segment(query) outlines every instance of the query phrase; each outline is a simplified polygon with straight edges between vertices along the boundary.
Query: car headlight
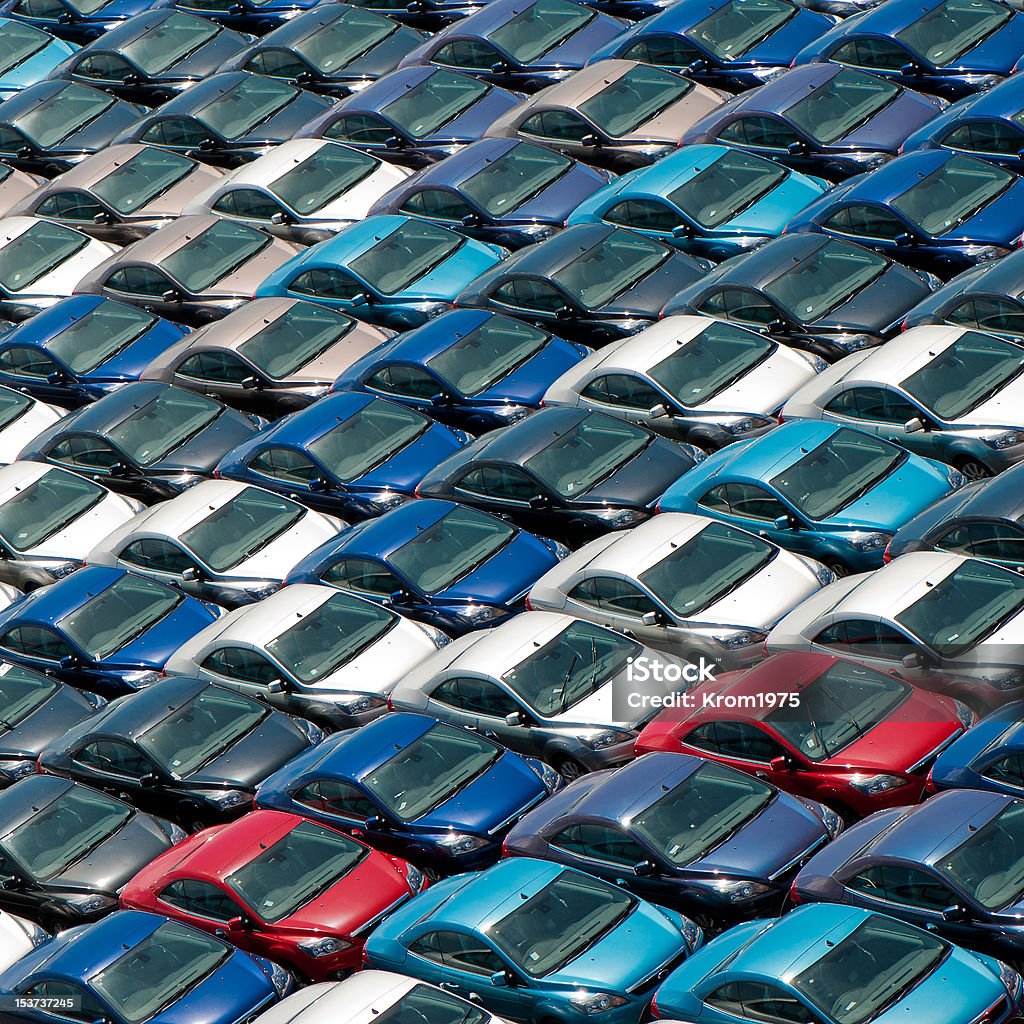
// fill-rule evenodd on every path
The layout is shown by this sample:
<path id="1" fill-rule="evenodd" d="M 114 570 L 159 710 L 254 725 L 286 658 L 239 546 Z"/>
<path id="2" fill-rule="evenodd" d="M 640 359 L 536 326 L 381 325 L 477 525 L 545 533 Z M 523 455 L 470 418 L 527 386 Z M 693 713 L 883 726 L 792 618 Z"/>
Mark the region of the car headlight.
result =
<path id="1" fill-rule="evenodd" d="M 822 821 L 830 837 L 835 838 L 842 830 L 844 826 L 843 820 L 839 814 L 827 806 L 821 805 L 821 815 Z"/>
<path id="2" fill-rule="evenodd" d="M 693 952 L 700 946 L 703 939 L 703 930 L 694 921 L 687 917 L 681 915 L 681 922 L 680 929 L 683 939 L 691 953 Z"/>
<path id="3" fill-rule="evenodd" d="M 960 701 L 954 699 L 955 712 L 959 722 L 966 729 L 971 728 L 975 723 L 977 719 L 975 714 L 967 705 Z"/>
<path id="4" fill-rule="evenodd" d="M 81 562 L 68 561 L 66 562 L 52 564 L 45 567 L 47 573 L 57 580 L 64 578 L 80 568 Z"/>
<path id="5" fill-rule="evenodd" d="M 282 998 L 290 991 L 293 985 L 293 979 L 290 973 L 283 967 L 271 961 L 262 960 L 260 964 L 269 978 L 278 996 Z"/>
<path id="6" fill-rule="evenodd" d="M 903 777 L 887 774 L 879 774 L 874 776 L 856 775 L 850 780 L 851 787 L 867 795 L 878 795 L 906 785 L 909 781 Z"/>
<path id="7" fill-rule="evenodd" d="M 281 588 L 281 584 L 277 582 L 268 583 L 258 587 L 249 588 L 245 588 L 245 593 L 256 600 L 261 600 L 274 594 Z"/>
<path id="8" fill-rule="evenodd" d="M 876 533 L 853 535 L 850 539 L 851 544 L 857 551 L 868 552 L 882 550 L 888 545 L 892 538 L 891 534 L 876 532 Z"/>
<path id="9" fill-rule="evenodd" d="M 179 476 L 167 479 L 167 483 L 179 490 L 183 491 L 199 484 L 206 478 L 201 475 L 195 474 L 184 474 Z"/>
<path id="10" fill-rule="evenodd" d="M 311 746 L 315 746 L 324 740 L 325 734 L 321 728 L 308 720 L 300 718 L 292 719 L 296 725 L 305 735 Z"/>
<path id="11" fill-rule="evenodd" d="M 31 921 L 21 918 L 18 922 L 33 947 L 37 947 L 51 938 L 50 934 L 39 925 Z"/>
<path id="12" fill-rule="evenodd" d="M 870 335 L 862 333 L 858 334 L 845 336 L 840 336 L 830 339 L 836 346 L 845 352 L 852 353 L 860 350 L 873 344 L 874 340 Z"/>
<path id="13" fill-rule="evenodd" d="M 618 528 L 632 525 L 641 521 L 643 517 L 640 512 L 630 509 L 605 509 L 601 510 L 591 510 L 589 514 L 600 521 L 605 525 L 614 528 Z"/>
<path id="14" fill-rule="evenodd" d="M 219 809 L 227 809 L 240 806 L 251 800 L 250 794 L 240 790 L 234 789 L 215 792 L 203 793 L 204 798 L 210 803 Z"/>
<path id="15" fill-rule="evenodd" d="M 981 678 L 985 681 L 999 689 L 1004 690 L 1014 689 L 1024 684 L 1024 674 L 1020 670 L 1012 669 L 1007 669 L 1000 671 L 994 671 L 986 673 L 982 673 Z"/>
<path id="16" fill-rule="evenodd" d="M 12 781 L 16 781 L 20 779 L 36 773 L 37 769 L 37 765 L 36 761 L 31 759 L 25 760 L 20 759 L 18 760 L 6 760 L 0 761 L 0 772 L 8 776 Z"/>
<path id="17" fill-rule="evenodd" d="M 996 245 L 965 245 L 962 250 L 964 255 L 976 262 L 980 262 L 990 260 L 997 259 L 1007 255 L 1014 250 L 1007 247 Z"/>
<path id="18" fill-rule="evenodd" d="M 319 938 L 299 941 L 297 945 L 301 951 L 314 958 L 320 958 L 342 952 L 347 949 L 352 948 L 353 944 L 348 940 L 334 936 L 327 936 Z"/>
<path id="19" fill-rule="evenodd" d="M 489 841 L 483 837 L 473 836 L 455 832 L 451 832 L 447 835 L 438 839 L 436 843 L 452 856 L 459 856 L 474 852 L 487 846 Z"/>
<path id="20" fill-rule="evenodd" d="M 352 695 L 351 698 L 334 700 L 333 704 L 336 709 L 345 715 L 354 715 L 381 708 L 386 706 L 386 699 L 380 697 L 368 695 Z"/>
<path id="21" fill-rule="evenodd" d="M 555 556 L 560 562 L 571 554 L 571 549 L 564 544 L 549 538 L 540 538 L 545 545 Z"/>
<path id="22" fill-rule="evenodd" d="M 413 865 L 407 863 L 406 868 L 406 879 L 410 890 L 414 893 L 419 893 L 424 887 L 426 879 L 424 873 Z"/>
<path id="23" fill-rule="evenodd" d="M 772 425 L 772 420 L 766 417 L 758 415 L 752 415 L 732 424 L 723 424 L 724 429 L 729 433 L 735 435 L 743 434 L 755 429 L 759 429 L 768 426 Z"/>
<path id="24" fill-rule="evenodd" d="M 730 903 L 740 903 L 766 894 L 772 891 L 770 886 L 759 882 L 748 880 L 722 879 L 694 881 L 694 884 L 712 891 Z"/>
<path id="25" fill-rule="evenodd" d="M 451 643 L 451 637 L 441 630 L 435 627 L 422 623 L 418 623 L 434 644 L 435 648 L 439 650 L 447 646 Z"/>
<path id="26" fill-rule="evenodd" d="M 122 681 L 127 685 L 135 689 L 140 689 L 150 685 L 158 681 L 162 678 L 162 673 L 154 670 L 145 670 L 129 672 L 121 676 Z"/>
<path id="27" fill-rule="evenodd" d="M 762 643 L 767 639 L 767 633 L 753 630 L 743 630 L 732 634 L 712 637 L 716 643 L 728 650 L 734 650 Z"/>
<path id="28" fill-rule="evenodd" d="M 836 581 L 835 575 L 830 569 L 821 564 L 815 571 L 815 575 L 819 583 L 822 587 L 827 586 Z"/>
<path id="29" fill-rule="evenodd" d="M 428 320 L 436 318 L 446 312 L 450 307 L 448 303 L 444 302 L 434 302 L 436 303 L 424 304 L 418 307 L 418 312 L 424 316 Z"/>
<path id="30" fill-rule="evenodd" d="M 508 404 L 494 409 L 491 411 L 504 422 L 510 424 L 518 422 L 526 418 L 529 414 L 531 410 L 525 406 Z"/>
<path id="31" fill-rule="evenodd" d="M 561 781 L 561 777 L 557 771 L 551 766 L 541 761 L 534 759 L 528 759 L 527 763 L 537 776 L 539 777 L 549 794 L 555 791 L 560 785 Z"/>
<path id="32" fill-rule="evenodd" d="M 1001 450 L 1018 445 L 1024 441 L 1024 433 L 1016 431 L 1007 431 L 996 436 L 988 437 L 982 439 L 985 444 L 994 449 Z"/>
<path id="33" fill-rule="evenodd" d="M 592 1015 L 627 1005 L 628 1000 L 621 996 L 609 993 L 596 993 L 584 991 L 578 991 L 569 995 L 569 1001 L 574 1008 L 587 1015 Z"/>
<path id="34" fill-rule="evenodd" d="M 886 163 L 890 158 L 888 154 L 879 152 L 862 152 L 858 153 L 843 154 L 844 159 L 850 160 L 866 170 L 876 169 Z"/>
<path id="35" fill-rule="evenodd" d="M 188 834 L 179 826 L 171 822 L 168 821 L 160 823 L 162 828 L 171 844 L 175 845 L 187 838 Z"/>
<path id="36" fill-rule="evenodd" d="M 461 612 L 461 617 L 471 624 L 476 625 L 491 621 L 500 617 L 505 614 L 503 610 L 492 606 L 482 605 L 470 605 Z"/>
<path id="37" fill-rule="evenodd" d="M 401 494 L 385 492 L 373 499 L 372 504 L 379 513 L 383 513 L 398 507 L 406 502 L 408 496 Z"/>
<path id="38" fill-rule="evenodd" d="M 957 490 L 966 485 L 967 481 L 967 477 L 963 473 L 958 470 L 950 468 L 947 472 L 947 478 L 950 485 L 953 490 Z"/>
<path id="39" fill-rule="evenodd" d="M 117 899 L 97 894 L 83 894 L 81 895 L 69 896 L 65 898 L 65 902 L 79 913 L 84 914 L 93 913 L 105 908 L 114 909 L 117 905 Z"/>
<path id="40" fill-rule="evenodd" d="M 761 67 L 749 69 L 749 73 L 759 81 L 765 83 L 783 74 L 788 69 L 780 67 Z"/>
<path id="41" fill-rule="evenodd" d="M 828 369 L 830 364 L 825 360 L 819 356 L 811 353 L 803 352 L 798 353 L 803 356 L 812 366 L 816 373 L 821 373 Z"/>
<path id="42" fill-rule="evenodd" d="M 1005 963 L 998 961 L 1000 966 L 999 975 L 999 979 L 1006 989 L 1011 998 L 1015 998 L 1019 993 L 1022 983 L 1022 979 L 1020 973 Z"/>
<path id="43" fill-rule="evenodd" d="M 630 732 L 618 729 L 608 729 L 586 735 L 582 734 L 577 737 L 588 749 L 598 750 L 622 743 L 631 742 L 635 739 L 634 735 Z"/>

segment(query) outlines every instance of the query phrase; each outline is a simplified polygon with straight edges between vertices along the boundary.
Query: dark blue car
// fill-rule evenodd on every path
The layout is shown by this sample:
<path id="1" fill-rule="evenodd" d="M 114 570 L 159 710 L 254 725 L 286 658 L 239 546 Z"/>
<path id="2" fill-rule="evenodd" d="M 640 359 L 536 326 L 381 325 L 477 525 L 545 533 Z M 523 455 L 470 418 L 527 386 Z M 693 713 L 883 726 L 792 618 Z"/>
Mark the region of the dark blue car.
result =
<path id="1" fill-rule="evenodd" d="M 108 30 L 136 15 L 150 10 L 153 5 L 151 0 L 62 0 L 4 0 L 0 5 L 0 15 L 24 22 L 49 32 L 62 39 L 79 44 L 83 44 L 99 37 Z"/>
<path id="2" fill-rule="evenodd" d="M 1024 701 L 1018 701 L 1003 706 L 982 719 L 940 754 L 929 774 L 929 790 L 976 789 L 1020 797 L 1024 790 Z"/>
<path id="3" fill-rule="evenodd" d="M 216 474 L 302 498 L 303 503 L 347 519 L 379 515 L 409 498 L 424 475 L 465 445 L 469 436 L 439 424 L 416 410 L 367 394 L 339 393 L 322 399 L 306 409 L 287 416 L 248 439 L 221 459 Z"/>
<path id="4" fill-rule="evenodd" d="M 258 787 L 255 806 L 297 813 L 332 826 L 353 829 L 370 844 L 441 873 L 455 873 L 476 870 L 498 859 L 503 839 L 518 818 L 561 787 L 560 775 L 543 762 L 514 753 L 481 734 L 439 722 L 429 716 L 395 712 L 354 730 L 337 734 L 294 759 Z"/>
<path id="5" fill-rule="evenodd" d="M 181 11 L 208 18 L 236 31 L 257 35 L 263 35 L 279 27 L 317 4 L 320 0 L 177 0 L 158 0 L 146 7 L 175 7 Z"/>

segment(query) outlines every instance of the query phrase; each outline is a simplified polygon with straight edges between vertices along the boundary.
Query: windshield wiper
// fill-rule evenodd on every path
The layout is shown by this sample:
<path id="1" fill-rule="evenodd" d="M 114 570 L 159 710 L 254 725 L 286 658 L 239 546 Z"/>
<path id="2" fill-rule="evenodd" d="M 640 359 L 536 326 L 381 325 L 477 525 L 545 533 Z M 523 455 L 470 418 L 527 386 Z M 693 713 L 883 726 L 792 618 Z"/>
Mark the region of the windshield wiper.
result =
<path id="1" fill-rule="evenodd" d="M 578 653 L 574 652 L 563 681 L 559 696 L 560 705 L 559 708 L 559 713 L 564 714 L 567 709 L 569 692 L 568 687 L 574 669 L 579 659 Z"/>

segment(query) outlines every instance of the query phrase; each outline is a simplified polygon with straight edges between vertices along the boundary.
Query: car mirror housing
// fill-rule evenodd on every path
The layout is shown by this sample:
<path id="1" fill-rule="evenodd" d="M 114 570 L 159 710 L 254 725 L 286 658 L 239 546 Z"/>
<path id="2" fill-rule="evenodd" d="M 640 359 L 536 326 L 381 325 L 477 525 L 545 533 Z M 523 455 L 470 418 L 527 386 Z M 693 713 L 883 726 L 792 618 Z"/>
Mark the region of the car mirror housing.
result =
<path id="1" fill-rule="evenodd" d="M 511 977 L 508 971 L 504 970 L 491 974 L 488 980 L 492 986 L 499 987 L 509 987 L 511 984 Z"/>
<path id="2" fill-rule="evenodd" d="M 787 755 L 783 754 L 772 758 L 769 762 L 769 768 L 774 772 L 784 771 L 792 768 L 792 759 Z"/>
<path id="3" fill-rule="evenodd" d="M 197 566 L 189 566 L 182 571 L 180 575 L 181 580 L 185 582 L 193 582 L 201 579 L 201 573 Z"/>
<path id="4" fill-rule="evenodd" d="M 243 390 L 254 390 L 259 388 L 260 382 L 258 378 L 254 375 L 251 375 L 241 380 L 240 385 Z"/>
<path id="5" fill-rule="evenodd" d="M 941 913 L 942 920 L 948 922 L 956 922 L 966 920 L 969 916 L 967 909 L 960 905 L 952 905 L 943 909 Z"/>
<path id="6" fill-rule="evenodd" d="M 383 817 L 379 815 L 373 815 L 363 821 L 363 828 L 368 831 L 385 831 L 387 827 L 387 823 Z"/>
<path id="7" fill-rule="evenodd" d="M 529 503 L 529 507 L 535 511 L 544 511 L 550 509 L 551 505 L 550 501 L 546 495 L 539 494 L 530 498 Z"/>
<path id="8" fill-rule="evenodd" d="M 139 784 L 145 788 L 155 788 L 160 785 L 160 777 L 155 773 L 151 772 L 143 775 L 139 778 Z"/>
<path id="9" fill-rule="evenodd" d="M 807 151 L 806 143 L 798 139 L 789 143 L 786 148 L 788 154 L 792 156 L 797 156 L 804 155 Z"/>
<path id="10" fill-rule="evenodd" d="M 180 293 L 175 289 L 168 289 L 162 293 L 161 300 L 166 303 L 177 303 L 181 301 L 182 297 Z"/>
<path id="11" fill-rule="evenodd" d="M 60 669 L 67 671 L 78 668 L 80 664 L 79 658 L 73 654 L 69 654 L 61 657 L 58 663 Z"/>
<path id="12" fill-rule="evenodd" d="M 794 524 L 790 517 L 785 515 L 783 515 L 775 518 L 772 523 L 773 529 L 781 531 L 784 530 L 789 530 L 794 528 Z"/>
<path id="13" fill-rule="evenodd" d="M 650 408 L 648 412 L 649 417 L 654 418 L 663 418 L 671 415 L 668 408 L 663 402 Z"/>
<path id="14" fill-rule="evenodd" d="M 266 685 L 266 689 L 269 694 L 280 694 L 285 692 L 286 688 L 283 680 L 279 678 L 269 681 Z"/>
<path id="15" fill-rule="evenodd" d="M 316 493 L 320 493 L 328 491 L 331 487 L 330 482 L 325 477 L 319 476 L 309 481 L 308 486 L 309 491 Z"/>
<path id="16" fill-rule="evenodd" d="M 288 214 L 283 211 L 278 211 L 271 215 L 270 221 L 273 225 L 280 226 L 291 224 L 291 219 Z"/>
<path id="17" fill-rule="evenodd" d="M 658 874 L 658 867 L 653 861 L 647 860 L 643 860 L 633 865 L 633 872 L 636 877 L 652 877 Z"/>
<path id="18" fill-rule="evenodd" d="M 907 433 L 923 432 L 927 429 L 925 423 L 921 417 L 913 417 L 905 422 L 903 430 Z"/>
<path id="19" fill-rule="evenodd" d="M 9 892 L 18 891 L 24 888 L 24 883 L 19 877 L 11 875 L 0 878 L 0 890 Z"/>
<path id="20" fill-rule="evenodd" d="M 390 149 L 397 149 L 404 148 L 405 142 L 400 136 L 389 136 L 384 143 L 385 148 Z"/>
<path id="21" fill-rule="evenodd" d="M 578 143 L 583 146 L 596 147 L 600 146 L 600 139 L 595 133 L 588 133 L 581 137 Z"/>
<path id="22" fill-rule="evenodd" d="M 112 223 L 113 219 L 110 213 L 103 211 L 99 211 L 92 218 L 94 224 L 99 225 L 107 225 Z"/>
<path id="23" fill-rule="evenodd" d="M 524 724 L 523 718 L 520 712 L 516 711 L 506 715 L 504 719 L 506 725 L 512 727 L 517 727 Z"/>
<path id="24" fill-rule="evenodd" d="M 656 609 L 652 609 L 642 614 L 641 619 L 642 624 L 649 627 L 659 626 L 664 624 L 664 616 Z"/>
<path id="25" fill-rule="evenodd" d="M 251 919 L 243 915 L 239 915 L 229 919 L 226 923 L 228 930 L 233 932 L 248 930 L 253 927 L 253 923 Z"/>

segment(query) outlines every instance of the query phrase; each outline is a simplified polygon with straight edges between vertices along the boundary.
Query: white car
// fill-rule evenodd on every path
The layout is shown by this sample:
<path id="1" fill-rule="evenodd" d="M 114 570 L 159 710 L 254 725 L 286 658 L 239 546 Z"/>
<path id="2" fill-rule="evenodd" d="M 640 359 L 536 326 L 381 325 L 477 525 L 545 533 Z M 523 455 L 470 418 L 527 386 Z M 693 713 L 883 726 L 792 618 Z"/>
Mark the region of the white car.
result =
<path id="1" fill-rule="evenodd" d="M 448 636 L 433 627 L 410 620 L 371 601 L 331 587 L 295 583 L 256 603 L 230 612 L 185 643 L 166 663 L 167 673 L 205 678 L 264 700 L 286 712 L 323 721 L 336 728 L 351 727 L 373 719 L 385 711 L 391 689 L 427 657 L 450 642 Z"/>
<path id="2" fill-rule="evenodd" d="M 20 391 L 0 385 L 0 466 L 16 462 L 21 451 L 41 433 L 66 415 L 67 411 L 32 397 Z"/>
<path id="3" fill-rule="evenodd" d="M 0 971 L 4 971 L 32 950 L 49 939 L 50 935 L 37 924 L 0 910 Z"/>
<path id="4" fill-rule="evenodd" d="M 310 509 L 286 497 L 244 483 L 217 479 L 204 481 L 172 499 L 141 511 L 130 521 L 113 529 L 88 553 L 88 564 L 117 566 L 175 585 L 193 596 L 229 607 L 252 603 L 275 593 L 294 564 L 346 527 L 346 522 Z"/>

